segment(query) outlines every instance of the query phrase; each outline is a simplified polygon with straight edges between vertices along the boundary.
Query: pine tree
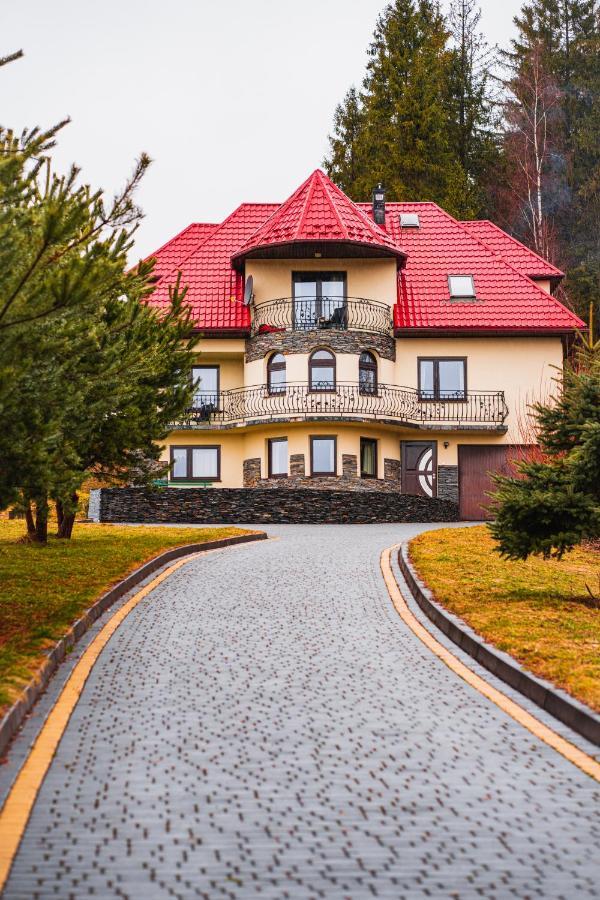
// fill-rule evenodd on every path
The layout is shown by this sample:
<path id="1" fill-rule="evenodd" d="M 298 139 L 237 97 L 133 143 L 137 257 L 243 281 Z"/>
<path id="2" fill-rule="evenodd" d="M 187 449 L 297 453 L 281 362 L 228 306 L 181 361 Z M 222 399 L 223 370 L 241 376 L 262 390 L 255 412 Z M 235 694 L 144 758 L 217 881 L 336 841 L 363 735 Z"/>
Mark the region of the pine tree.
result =
<path id="1" fill-rule="evenodd" d="M 50 500 L 58 501 L 63 517 L 62 536 L 71 536 L 75 495 L 89 470 L 118 481 L 149 481 L 157 469 L 158 443 L 190 400 L 189 315 L 183 302 L 185 293 L 177 284 L 170 307 L 158 313 L 144 303 L 152 289 L 152 263 L 143 263 L 131 272 L 126 259 L 140 214 L 133 201 L 133 192 L 149 161 L 142 156 L 124 190 L 111 202 L 80 181 L 75 167 L 65 177 L 53 173 L 50 156 L 60 125 L 44 133 L 34 130 L 18 137 L 8 130 L 0 129 L 0 509 L 20 499 L 26 511 L 35 506 L 36 520 L 29 514 L 28 527 L 39 541 L 46 541 Z"/>

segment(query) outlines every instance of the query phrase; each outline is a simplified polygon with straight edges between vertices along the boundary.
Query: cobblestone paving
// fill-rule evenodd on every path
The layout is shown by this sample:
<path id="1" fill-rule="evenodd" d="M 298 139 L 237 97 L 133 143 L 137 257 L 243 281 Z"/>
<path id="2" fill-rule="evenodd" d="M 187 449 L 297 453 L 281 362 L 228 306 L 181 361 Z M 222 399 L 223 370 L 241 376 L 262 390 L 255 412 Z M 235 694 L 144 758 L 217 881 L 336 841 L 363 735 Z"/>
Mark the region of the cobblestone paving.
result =
<path id="1" fill-rule="evenodd" d="M 595 783 L 462 682 L 407 631 L 390 604 L 379 569 L 380 550 L 418 530 L 418 526 L 288 526 L 275 529 L 281 540 L 217 552 L 183 567 L 135 608 L 105 649 L 88 682 L 43 785 L 6 889 L 5 898 L 89 897 L 320 898 L 577 898 L 600 896 L 600 793 Z"/>

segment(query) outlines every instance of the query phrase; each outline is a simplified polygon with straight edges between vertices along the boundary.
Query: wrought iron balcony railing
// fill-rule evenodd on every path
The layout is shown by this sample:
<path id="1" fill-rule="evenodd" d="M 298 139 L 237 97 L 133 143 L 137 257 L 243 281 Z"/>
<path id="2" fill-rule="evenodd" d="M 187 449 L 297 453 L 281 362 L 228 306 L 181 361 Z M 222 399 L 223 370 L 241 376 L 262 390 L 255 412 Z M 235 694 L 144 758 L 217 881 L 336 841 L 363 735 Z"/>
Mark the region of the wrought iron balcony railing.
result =
<path id="1" fill-rule="evenodd" d="M 503 392 L 469 391 L 464 395 L 436 400 L 422 400 L 417 389 L 380 384 L 375 387 L 355 382 L 338 382 L 334 385 L 323 382 L 312 386 L 305 382 L 295 382 L 269 389 L 267 385 L 240 388 L 221 392 L 202 399 L 194 408 L 188 410 L 180 425 L 241 424 L 248 422 L 322 417 L 388 420 L 423 428 L 433 422 L 450 426 L 502 425 L 508 413 Z"/>
<path id="2" fill-rule="evenodd" d="M 258 334 L 297 331 L 361 331 L 389 335 L 392 329 L 392 306 L 383 302 L 353 297 L 324 297 L 281 298 L 257 304 L 253 307 L 252 326 L 252 335 Z"/>

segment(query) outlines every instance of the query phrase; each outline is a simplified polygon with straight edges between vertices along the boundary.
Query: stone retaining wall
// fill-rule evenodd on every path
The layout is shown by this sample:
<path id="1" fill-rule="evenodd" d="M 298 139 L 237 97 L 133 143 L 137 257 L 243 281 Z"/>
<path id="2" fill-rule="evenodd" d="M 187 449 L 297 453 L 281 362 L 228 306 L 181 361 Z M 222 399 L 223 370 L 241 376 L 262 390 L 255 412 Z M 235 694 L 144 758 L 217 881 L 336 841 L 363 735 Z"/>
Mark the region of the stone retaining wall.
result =
<path id="1" fill-rule="evenodd" d="M 251 489 L 201 488 L 167 488 L 152 490 L 140 488 L 119 488 L 101 489 L 100 516 L 102 522 L 153 522 L 225 524 L 238 522 L 261 523 L 368 523 L 456 521 L 458 517 L 457 504 L 449 501 L 402 494 L 397 491 L 358 491 L 297 488 L 292 487 L 278 491 L 261 487 Z"/>

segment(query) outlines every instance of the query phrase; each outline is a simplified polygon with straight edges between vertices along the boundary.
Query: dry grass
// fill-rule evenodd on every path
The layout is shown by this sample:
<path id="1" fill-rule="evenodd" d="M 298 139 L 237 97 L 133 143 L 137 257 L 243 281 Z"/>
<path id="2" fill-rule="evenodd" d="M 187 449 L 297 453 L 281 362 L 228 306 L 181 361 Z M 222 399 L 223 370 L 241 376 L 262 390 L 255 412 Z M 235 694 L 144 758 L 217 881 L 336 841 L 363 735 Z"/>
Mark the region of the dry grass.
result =
<path id="1" fill-rule="evenodd" d="M 472 528 L 439 530 L 422 534 L 410 543 L 410 556 L 419 573 L 438 601 L 469 624 L 476 632 L 515 658 L 530 671 L 552 682 L 595 709 L 600 711 L 600 610 L 592 608 L 585 583 L 597 591 L 600 555 L 594 548 L 576 549 L 560 561 L 531 558 L 524 562 L 503 561 L 493 549 L 493 543 L 486 526 Z"/>
<path id="2" fill-rule="evenodd" d="M 24 532 L 24 521 L 0 520 L 0 716 L 43 661 L 44 650 L 53 645 L 94 600 L 136 567 L 167 549 L 186 544 L 208 541 L 243 533 L 240 529 L 221 527 L 201 529 L 76 524 L 72 541 L 51 538 L 47 546 L 17 542 Z"/>

